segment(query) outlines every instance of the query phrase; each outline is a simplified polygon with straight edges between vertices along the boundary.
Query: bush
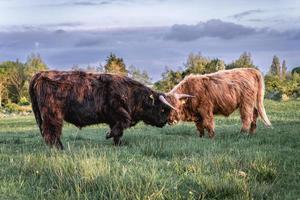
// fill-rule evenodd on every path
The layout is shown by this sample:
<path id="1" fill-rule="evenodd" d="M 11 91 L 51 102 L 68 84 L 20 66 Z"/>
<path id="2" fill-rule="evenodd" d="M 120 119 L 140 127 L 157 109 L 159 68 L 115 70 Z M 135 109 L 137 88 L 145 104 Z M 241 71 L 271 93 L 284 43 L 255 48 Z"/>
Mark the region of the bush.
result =
<path id="1" fill-rule="evenodd" d="M 14 103 L 8 102 L 10 103 L 8 103 L 5 105 L 6 111 L 10 113 L 19 112 L 19 105 Z"/>
<path id="2" fill-rule="evenodd" d="M 295 74 L 288 78 L 283 80 L 278 76 L 269 75 L 265 76 L 266 96 L 267 98 L 275 100 L 288 100 L 290 97 L 295 98 L 299 97 L 300 91 L 300 77 L 296 72 Z"/>
<path id="3" fill-rule="evenodd" d="M 30 103 L 26 97 L 22 97 L 19 102 L 18 104 L 21 106 L 26 106 L 30 105 Z"/>
<path id="4" fill-rule="evenodd" d="M 7 103 L 5 106 L 5 111 L 8 113 L 29 113 L 33 110 L 31 110 L 31 106 L 29 105 L 25 106 L 21 106 L 17 104 L 13 103 Z"/>

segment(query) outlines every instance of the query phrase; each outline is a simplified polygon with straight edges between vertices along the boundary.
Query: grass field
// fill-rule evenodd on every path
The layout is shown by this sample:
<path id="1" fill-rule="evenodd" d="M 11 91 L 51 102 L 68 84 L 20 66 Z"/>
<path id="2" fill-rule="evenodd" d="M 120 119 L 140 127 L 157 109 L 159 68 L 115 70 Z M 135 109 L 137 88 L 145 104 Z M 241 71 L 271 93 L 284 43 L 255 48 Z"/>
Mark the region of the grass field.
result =
<path id="1" fill-rule="evenodd" d="M 300 102 L 288 102 L 282 103 L 270 101 L 266 101 L 266 109 L 274 128 L 270 129 L 265 128 L 260 121 L 256 135 L 252 136 L 239 133 L 240 127 L 240 121 L 237 113 L 229 118 L 217 117 L 216 122 L 216 137 L 213 141 L 206 137 L 202 139 L 197 137 L 194 124 L 184 123 L 172 127 L 168 126 L 161 129 L 140 124 L 126 131 L 123 138 L 125 142 L 125 146 L 117 147 L 113 146 L 111 140 L 105 140 L 105 132 L 108 128 L 104 125 L 88 127 L 80 131 L 72 125 L 65 124 L 62 141 L 65 147 L 65 151 L 59 151 L 46 147 L 39 133 L 32 116 L 0 119 L 0 199 L 300 199 Z"/>

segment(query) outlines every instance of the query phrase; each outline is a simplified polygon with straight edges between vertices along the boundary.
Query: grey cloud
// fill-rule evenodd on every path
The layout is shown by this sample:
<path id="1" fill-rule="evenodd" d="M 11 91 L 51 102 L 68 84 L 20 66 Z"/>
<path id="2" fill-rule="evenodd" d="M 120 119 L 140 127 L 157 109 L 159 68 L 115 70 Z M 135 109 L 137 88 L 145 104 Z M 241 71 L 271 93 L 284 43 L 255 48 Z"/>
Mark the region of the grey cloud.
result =
<path id="1" fill-rule="evenodd" d="M 75 27 L 84 25 L 83 23 L 79 22 L 65 22 L 61 23 L 52 23 L 40 25 L 43 27 Z"/>
<path id="2" fill-rule="evenodd" d="M 236 14 L 231 16 L 233 18 L 237 19 L 241 19 L 247 16 L 260 13 L 263 13 L 264 11 L 259 9 L 255 9 L 253 10 L 249 10 L 239 13 Z"/>
<path id="3" fill-rule="evenodd" d="M 68 0 L 70 1 L 65 1 L 61 3 L 43 4 L 39 6 L 49 6 L 53 7 L 68 6 L 102 6 L 117 3 L 130 1 L 128 0 L 94 0 L 86 1 L 88 0 L 76 1 L 72 1 Z"/>
<path id="4" fill-rule="evenodd" d="M 111 2 L 107 1 L 102 1 L 98 2 L 100 1 L 97 2 L 93 1 L 95 2 L 87 1 L 79 1 L 77 2 L 69 3 L 69 5 L 82 6 L 93 6 L 102 5 L 111 4 Z"/>
<path id="5" fill-rule="evenodd" d="M 155 80 L 159 79 L 166 66 L 175 69 L 184 62 L 190 52 L 201 52 L 206 56 L 223 58 L 226 62 L 230 62 L 238 57 L 243 51 L 250 51 L 254 57 L 255 64 L 259 66 L 265 71 L 268 69 L 273 55 L 277 54 L 288 61 L 289 66 L 299 65 L 299 60 L 296 55 L 300 54 L 300 30 L 292 30 L 281 32 L 270 29 L 256 29 L 235 24 L 215 20 L 215 23 L 210 22 L 200 23 L 196 27 L 184 25 L 175 25 L 180 27 L 180 32 L 174 32 L 174 27 L 133 28 L 127 29 L 93 30 L 72 31 L 63 29 L 51 30 L 40 29 L 36 30 L 27 29 L 20 31 L 0 32 L 0 62 L 9 59 L 14 60 L 17 58 L 24 61 L 30 52 L 39 52 L 51 68 L 60 69 L 68 69 L 75 64 L 83 65 L 90 64 L 96 64 L 104 61 L 106 57 L 112 52 L 123 58 L 128 66 L 132 64 L 148 71 Z M 187 35 L 192 42 L 181 42 L 186 40 Z M 222 35 L 224 31 L 228 31 L 230 35 Z M 173 37 L 166 39 L 166 36 L 170 36 L 171 32 Z M 250 30 L 251 34 L 247 34 L 246 30 Z M 187 26 L 189 32 L 185 31 Z M 34 44 L 38 42 L 38 47 Z"/>
<path id="6" fill-rule="evenodd" d="M 252 19 L 248 19 L 247 21 L 252 22 L 263 22 L 264 20 L 257 18 L 250 18 Z"/>
<path id="7" fill-rule="evenodd" d="M 253 28 L 248 27 L 241 25 L 229 22 L 224 22 L 220 20 L 210 20 L 206 22 L 201 22 L 195 25 L 176 25 L 172 26 L 170 32 L 166 35 L 165 39 L 170 40 L 187 41 L 191 41 L 196 40 L 200 38 L 207 37 L 213 37 L 225 39 L 231 39 L 245 36 L 253 34 L 257 33 L 255 32 L 257 31 Z"/>
<path id="8" fill-rule="evenodd" d="M 79 40 L 75 45 L 75 47 L 88 47 L 97 46 L 101 44 L 105 43 L 103 40 L 95 38 L 86 38 Z"/>

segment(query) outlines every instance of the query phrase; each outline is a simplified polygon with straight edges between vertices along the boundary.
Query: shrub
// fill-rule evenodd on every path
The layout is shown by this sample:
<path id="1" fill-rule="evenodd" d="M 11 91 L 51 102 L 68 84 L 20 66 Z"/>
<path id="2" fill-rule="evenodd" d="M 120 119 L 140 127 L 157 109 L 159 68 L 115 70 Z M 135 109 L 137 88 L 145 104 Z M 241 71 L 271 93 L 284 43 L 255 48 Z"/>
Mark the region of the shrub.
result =
<path id="1" fill-rule="evenodd" d="M 291 76 L 287 79 L 283 80 L 278 76 L 269 75 L 265 76 L 266 96 L 267 98 L 275 100 L 287 100 L 291 97 L 295 98 L 299 97 L 300 91 L 300 77 L 296 72 L 295 74 Z"/>
<path id="2" fill-rule="evenodd" d="M 19 112 L 19 105 L 18 105 L 14 103 L 9 102 L 9 104 L 8 102 L 5 106 L 7 112 L 11 113 L 15 112 Z"/>
<path id="3" fill-rule="evenodd" d="M 30 105 L 30 103 L 26 97 L 21 97 L 21 98 L 18 104 L 21 106 L 26 106 Z"/>
<path id="4" fill-rule="evenodd" d="M 9 104 L 8 102 L 5 106 L 5 111 L 9 113 L 29 113 L 33 110 L 31 110 L 31 106 L 29 105 L 25 106 L 21 106 L 17 104 L 9 102 Z"/>

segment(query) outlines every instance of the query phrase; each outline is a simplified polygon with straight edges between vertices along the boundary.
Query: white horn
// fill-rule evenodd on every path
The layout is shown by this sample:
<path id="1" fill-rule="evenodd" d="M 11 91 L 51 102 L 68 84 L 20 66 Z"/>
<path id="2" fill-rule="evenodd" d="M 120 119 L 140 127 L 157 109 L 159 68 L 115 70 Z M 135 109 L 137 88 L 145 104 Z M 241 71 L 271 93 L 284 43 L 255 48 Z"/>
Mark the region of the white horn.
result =
<path id="1" fill-rule="evenodd" d="M 191 98 L 195 97 L 195 96 L 187 94 L 181 94 L 175 93 L 174 96 L 176 99 L 187 98 Z"/>
<path id="2" fill-rule="evenodd" d="M 165 98 L 163 95 L 160 95 L 159 98 L 160 101 L 168 106 L 173 109 L 177 111 L 177 109 L 170 104 Z"/>

